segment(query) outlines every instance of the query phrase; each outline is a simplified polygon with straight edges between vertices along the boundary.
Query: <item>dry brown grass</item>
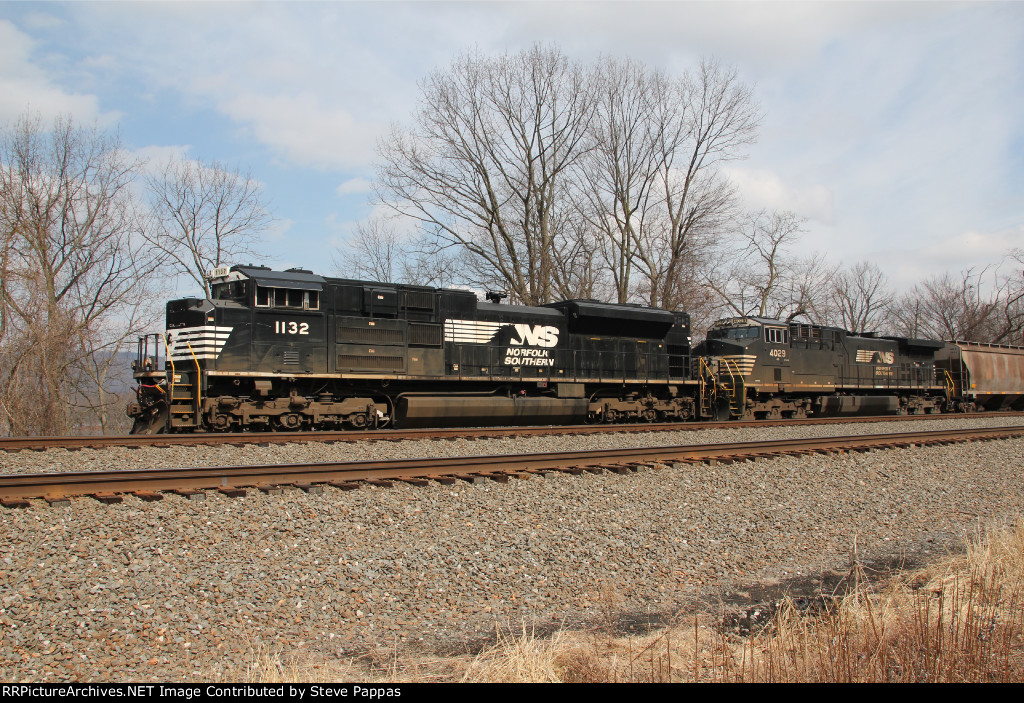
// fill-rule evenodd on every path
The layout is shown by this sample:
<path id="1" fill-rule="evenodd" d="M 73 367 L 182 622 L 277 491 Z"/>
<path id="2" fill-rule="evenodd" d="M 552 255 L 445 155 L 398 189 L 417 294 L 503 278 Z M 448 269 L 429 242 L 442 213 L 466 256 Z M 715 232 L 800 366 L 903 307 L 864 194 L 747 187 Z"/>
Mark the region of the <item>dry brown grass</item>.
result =
<path id="1" fill-rule="evenodd" d="M 605 625 L 588 632 L 561 632 L 541 638 L 524 626 L 520 632 L 500 635 L 495 646 L 476 656 L 423 659 L 399 657 L 394 649 L 360 660 L 284 665 L 279 658 L 262 652 L 255 659 L 249 675 L 253 681 L 496 682 L 812 682 L 961 682 L 1018 681 L 1024 678 L 1024 520 L 1013 526 L 993 531 L 970 544 L 966 554 L 895 579 L 879 587 L 861 586 L 842 598 L 824 599 L 824 607 L 810 614 L 786 600 L 759 632 L 744 637 L 722 626 L 722 618 L 701 615 L 647 637 L 615 638 L 612 626 L 618 613 L 614 594 L 606 595 Z"/>

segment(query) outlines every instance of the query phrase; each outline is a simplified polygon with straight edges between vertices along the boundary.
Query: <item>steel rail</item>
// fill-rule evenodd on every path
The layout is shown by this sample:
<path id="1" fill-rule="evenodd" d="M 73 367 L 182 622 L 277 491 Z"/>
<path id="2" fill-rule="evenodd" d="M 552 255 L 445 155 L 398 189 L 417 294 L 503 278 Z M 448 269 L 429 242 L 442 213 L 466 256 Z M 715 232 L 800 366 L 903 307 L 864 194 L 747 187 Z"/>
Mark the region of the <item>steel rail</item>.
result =
<path id="1" fill-rule="evenodd" d="M 177 491 L 233 490 L 284 485 L 308 486 L 314 484 L 397 479 L 401 480 L 446 477 L 503 476 L 548 470 L 586 470 L 591 467 L 694 462 L 713 460 L 738 460 L 776 455 L 868 450 L 878 448 L 1001 439 L 1024 436 L 1024 426 L 1003 427 L 742 442 L 506 455 L 404 459 L 400 460 L 189 468 L 23 474 L 0 476 L 0 499 L 7 504 L 30 498 L 56 499 L 70 496 Z"/>
<path id="2" fill-rule="evenodd" d="M 14 437 L 0 438 L 0 451 L 42 451 L 52 448 L 78 449 L 87 448 L 125 447 L 272 444 L 303 442 L 346 442 L 415 440 L 426 439 L 493 438 L 514 436 L 657 432 L 828 424 L 1000 417 L 1023 417 L 1024 413 L 1001 412 L 970 415 L 952 414 L 905 415 L 786 419 L 743 421 L 571 425 L 565 426 L 515 426 L 463 428 L 423 428 L 417 429 L 222 433 L 136 435 Z"/>

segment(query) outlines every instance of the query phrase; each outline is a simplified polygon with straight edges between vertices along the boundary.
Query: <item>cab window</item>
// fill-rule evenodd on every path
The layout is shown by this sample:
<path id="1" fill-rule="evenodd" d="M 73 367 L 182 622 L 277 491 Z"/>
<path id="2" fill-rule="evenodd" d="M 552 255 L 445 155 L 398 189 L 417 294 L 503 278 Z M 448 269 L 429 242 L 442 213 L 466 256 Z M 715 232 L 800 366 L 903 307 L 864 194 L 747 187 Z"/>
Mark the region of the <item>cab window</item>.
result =
<path id="1" fill-rule="evenodd" d="M 257 286 L 255 307 L 293 309 L 319 310 L 319 291 Z"/>
<path id="2" fill-rule="evenodd" d="M 244 281 L 233 281 L 215 284 L 211 288 L 211 298 L 215 300 L 231 300 L 244 302 L 246 297 L 246 287 Z"/>
<path id="3" fill-rule="evenodd" d="M 713 330 L 709 331 L 708 337 L 712 339 L 754 339 L 758 337 L 758 328 L 754 327 L 741 327 L 737 328 L 733 328 Z"/>

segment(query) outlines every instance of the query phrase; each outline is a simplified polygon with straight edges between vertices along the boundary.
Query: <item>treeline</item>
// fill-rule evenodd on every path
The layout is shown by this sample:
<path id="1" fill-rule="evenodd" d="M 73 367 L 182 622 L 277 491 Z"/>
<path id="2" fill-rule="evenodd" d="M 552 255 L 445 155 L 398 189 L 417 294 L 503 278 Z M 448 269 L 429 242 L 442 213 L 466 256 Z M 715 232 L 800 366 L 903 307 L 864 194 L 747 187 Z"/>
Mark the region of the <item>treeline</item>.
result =
<path id="1" fill-rule="evenodd" d="M 755 140 L 761 115 L 750 88 L 730 69 L 710 60 L 675 76 L 628 59 L 605 57 L 588 64 L 571 61 L 550 45 L 492 58 L 471 52 L 422 80 L 419 105 L 409 124 L 395 126 L 380 142 L 376 188 L 378 215 L 361 224 L 337 257 L 337 273 L 346 277 L 506 291 L 512 303 L 539 304 L 567 297 L 632 302 L 689 311 L 698 336 L 718 317 L 733 315 L 812 320 L 857 331 L 873 330 L 910 336 L 1024 344 L 1024 252 L 1015 250 L 989 268 L 935 276 L 898 295 L 877 267 L 866 262 L 838 268 L 798 243 L 806 222 L 791 211 L 744 212 L 723 168 Z M 258 183 L 247 173 L 213 162 L 178 159 L 146 165 L 124 148 L 116 134 L 28 115 L 0 130 L 0 433 L 25 435 L 124 431 L 129 372 L 124 354 L 141 332 L 162 328 L 162 311 L 175 279 L 185 276 L 208 293 L 207 271 L 220 265 L 259 260 L 258 237 L 271 221 Z"/>
<path id="2" fill-rule="evenodd" d="M 377 216 L 361 224 L 340 252 L 336 264 L 340 275 L 432 285 L 460 285 L 507 292 L 514 303 L 539 304 L 570 296 L 689 310 L 699 332 L 721 315 L 755 315 L 785 319 L 807 318 L 857 331 L 874 330 L 912 336 L 1023 343 L 1022 276 L 1001 274 L 1005 266 L 929 278 L 904 295 L 896 294 L 877 267 L 865 261 L 838 268 L 799 243 L 805 220 L 792 212 L 744 212 L 723 165 L 740 158 L 756 137 L 760 113 L 752 92 L 731 69 L 704 60 L 695 70 L 672 75 L 631 60 L 605 57 L 588 64 L 569 60 L 554 46 L 536 46 L 529 50 L 495 57 L 470 52 L 422 80 L 420 102 L 409 124 L 396 125 L 380 143 L 376 188 Z M 1006 253 L 1021 263 L 1020 250 Z"/>
<path id="3" fill-rule="evenodd" d="M 177 160 L 149 167 L 128 153 L 115 134 L 78 126 L 65 117 L 46 125 L 40 118 L 28 115 L 0 130 L 0 434 L 43 435 L 126 431 L 124 407 L 131 378 L 125 353 L 139 333 L 162 328 L 162 307 L 177 276 L 187 276 L 206 289 L 205 271 L 245 253 L 269 221 L 258 183 L 249 176 L 214 163 Z"/>

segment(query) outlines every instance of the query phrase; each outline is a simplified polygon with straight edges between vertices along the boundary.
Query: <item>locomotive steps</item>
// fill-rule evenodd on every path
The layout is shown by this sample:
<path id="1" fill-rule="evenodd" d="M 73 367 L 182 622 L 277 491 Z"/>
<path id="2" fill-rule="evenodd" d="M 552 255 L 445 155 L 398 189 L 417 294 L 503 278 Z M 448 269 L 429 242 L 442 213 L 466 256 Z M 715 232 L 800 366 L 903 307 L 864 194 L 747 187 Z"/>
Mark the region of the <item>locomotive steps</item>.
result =
<path id="1" fill-rule="evenodd" d="M 9 507 L 27 507 L 29 498 L 43 498 L 50 502 L 62 502 L 72 496 L 92 496 L 104 502 L 118 502 L 121 495 L 132 494 L 151 501 L 163 497 L 161 492 L 170 491 L 198 498 L 211 489 L 229 496 L 243 496 L 248 489 L 275 491 L 286 485 L 309 491 L 321 491 L 324 484 L 344 489 L 358 488 L 361 484 L 388 485 L 394 480 L 418 484 L 428 481 L 506 481 L 511 477 L 521 479 L 542 476 L 548 472 L 589 473 L 636 471 L 641 466 L 659 465 L 680 468 L 688 463 L 741 461 L 774 456 L 842 452 L 1003 439 L 1024 436 L 1024 426 L 1014 426 L 761 441 L 507 455 L 405 459 L 386 461 L 334 462 L 241 466 L 29 474 L 0 476 L 0 504 Z"/>

